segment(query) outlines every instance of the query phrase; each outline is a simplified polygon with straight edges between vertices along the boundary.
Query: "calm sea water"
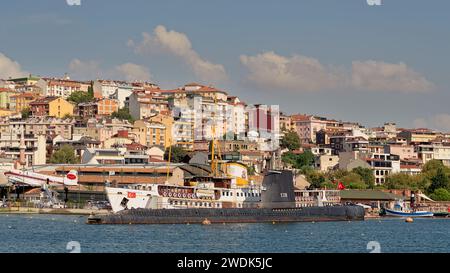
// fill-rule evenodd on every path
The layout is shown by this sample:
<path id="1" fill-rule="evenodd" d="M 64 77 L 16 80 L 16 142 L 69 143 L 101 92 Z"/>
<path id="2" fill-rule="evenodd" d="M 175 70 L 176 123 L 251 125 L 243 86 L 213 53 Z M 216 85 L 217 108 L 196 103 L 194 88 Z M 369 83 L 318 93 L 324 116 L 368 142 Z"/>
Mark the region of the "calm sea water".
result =
<path id="1" fill-rule="evenodd" d="M 369 220 L 358 222 L 295 223 L 291 224 L 234 224 L 205 226 L 201 225 L 112 225 L 98 226 L 85 224 L 86 218 L 77 216 L 31 215 L 0 215 L 0 252 L 51 252 L 69 252 L 66 248 L 69 241 L 80 242 L 81 252 L 144 252 L 148 253 L 167 252 L 171 253 L 194 252 L 243 252 L 247 253 L 258 252 L 355 252 L 367 253 L 369 241 L 378 241 L 381 252 L 450 252 L 450 219 L 415 219 L 415 223 L 406 223 L 401 219 Z"/>

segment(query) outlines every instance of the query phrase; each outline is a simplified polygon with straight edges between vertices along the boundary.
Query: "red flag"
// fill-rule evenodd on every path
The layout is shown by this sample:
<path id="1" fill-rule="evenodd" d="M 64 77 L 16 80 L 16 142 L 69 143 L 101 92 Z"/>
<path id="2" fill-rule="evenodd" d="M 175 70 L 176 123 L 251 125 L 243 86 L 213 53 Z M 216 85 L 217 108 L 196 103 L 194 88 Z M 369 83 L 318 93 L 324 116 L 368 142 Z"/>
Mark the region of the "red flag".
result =
<path id="1" fill-rule="evenodd" d="M 338 189 L 340 190 L 344 190 L 345 188 L 344 184 L 341 182 L 339 182 L 338 185 Z"/>

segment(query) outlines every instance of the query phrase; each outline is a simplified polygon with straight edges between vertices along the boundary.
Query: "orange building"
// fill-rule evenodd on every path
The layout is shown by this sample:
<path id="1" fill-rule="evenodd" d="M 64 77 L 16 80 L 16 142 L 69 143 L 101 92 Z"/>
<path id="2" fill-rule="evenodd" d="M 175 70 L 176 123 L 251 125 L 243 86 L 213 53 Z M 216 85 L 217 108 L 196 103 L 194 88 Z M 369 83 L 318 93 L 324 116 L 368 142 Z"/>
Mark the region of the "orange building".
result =
<path id="1" fill-rule="evenodd" d="M 111 115 L 113 112 L 117 112 L 119 108 L 119 102 L 116 100 L 114 99 L 104 98 L 97 101 L 98 115 L 102 115 L 107 116 Z"/>
<path id="2" fill-rule="evenodd" d="M 27 108 L 30 108 L 30 103 L 34 101 L 38 98 L 38 95 L 33 93 L 22 93 L 17 95 L 11 96 L 10 101 L 10 110 L 14 111 L 17 113 Z"/>
<path id="3" fill-rule="evenodd" d="M 119 103 L 117 100 L 106 98 L 102 98 L 104 99 L 99 99 L 93 102 L 81 103 L 77 105 L 77 112 L 80 117 L 86 117 L 109 116 L 114 112 L 118 111 L 119 107 Z"/>

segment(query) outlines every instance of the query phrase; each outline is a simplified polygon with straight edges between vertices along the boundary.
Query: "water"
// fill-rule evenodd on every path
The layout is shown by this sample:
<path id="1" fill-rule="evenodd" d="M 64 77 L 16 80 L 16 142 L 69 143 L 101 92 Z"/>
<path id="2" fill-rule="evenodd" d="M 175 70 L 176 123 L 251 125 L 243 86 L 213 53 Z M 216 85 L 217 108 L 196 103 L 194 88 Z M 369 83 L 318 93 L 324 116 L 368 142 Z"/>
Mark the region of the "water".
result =
<path id="1" fill-rule="evenodd" d="M 368 253 L 368 243 L 373 240 L 379 243 L 381 252 L 450 252 L 450 219 L 415 219 L 414 223 L 405 223 L 403 219 L 368 220 L 359 222 L 339 222 L 274 224 L 255 224 L 199 225 L 109 225 L 100 226 L 85 224 L 86 217 L 74 216 L 34 215 L 0 215 L 0 252 L 18 252 L 22 253 L 37 252 L 69 252 L 66 248 L 69 241 L 80 242 L 81 252 L 129 252 L 164 253 L 201 252 L 214 253 L 243 252 L 247 253 L 258 252 L 287 252 L 291 253 L 312 252 L 337 252 Z"/>

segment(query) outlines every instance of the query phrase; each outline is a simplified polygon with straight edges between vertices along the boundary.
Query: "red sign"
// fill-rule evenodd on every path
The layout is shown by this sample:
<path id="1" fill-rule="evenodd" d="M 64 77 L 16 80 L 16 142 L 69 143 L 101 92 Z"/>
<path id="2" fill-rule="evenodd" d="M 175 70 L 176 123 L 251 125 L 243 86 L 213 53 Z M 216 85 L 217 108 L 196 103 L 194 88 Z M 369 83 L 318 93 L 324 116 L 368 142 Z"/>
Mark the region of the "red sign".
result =
<path id="1" fill-rule="evenodd" d="M 128 192 L 128 198 L 136 198 L 136 193 L 134 192 Z"/>
<path id="2" fill-rule="evenodd" d="M 75 174 L 71 173 L 69 173 L 69 175 L 68 173 L 66 177 L 71 180 L 76 180 L 77 178 L 77 176 Z"/>

